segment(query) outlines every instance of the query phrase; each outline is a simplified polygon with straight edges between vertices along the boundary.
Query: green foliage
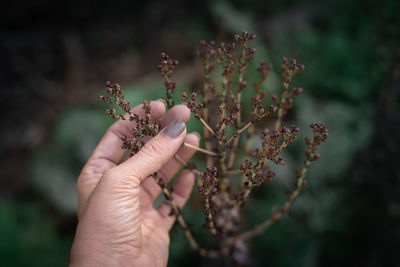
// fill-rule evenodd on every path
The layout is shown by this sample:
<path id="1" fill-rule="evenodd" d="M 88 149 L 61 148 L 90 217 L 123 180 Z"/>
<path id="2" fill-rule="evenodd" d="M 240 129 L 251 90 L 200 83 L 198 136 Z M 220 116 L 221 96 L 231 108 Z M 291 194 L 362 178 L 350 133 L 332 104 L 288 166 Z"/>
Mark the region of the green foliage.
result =
<path id="1" fill-rule="evenodd" d="M 233 32 L 242 30 L 246 24 L 247 29 L 265 38 L 258 38 L 255 45 L 257 50 L 255 62 L 264 57 L 278 67 L 282 55 L 294 56 L 306 65 L 307 69 L 296 82 L 303 85 L 307 93 L 295 105 L 291 118 L 302 121 L 324 121 L 330 129 L 330 146 L 321 148 L 321 162 L 310 169 L 310 177 L 316 177 L 293 208 L 292 218 L 272 227 L 262 236 L 257 237 L 252 245 L 254 256 L 263 267 L 268 261 L 269 266 L 319 266 L 323 236 L 331 231 L 345 235 L 352 234 L 335 210 L 348 187 L 349 171 L 354 165 L 354 156 L 371 141 L 374 130 L 371 118 L 376 111 L 376 96 L 386 74 L 380 70 L 378 52 L 391 59 L 393 53 L 384 47 L 377 51 L 376 42 L 380 5 L 374 1 L 285 1 L 269 3 L 259 0 L 244 3 L 240 1 L 210 1 L 208 9 L 213 11 L 205 17 L 217 24 L 222 31 Z M 97 105 L 91 107 L 71 106 L 58 118 L 51 135 L 51 140 L 48 145 L 34 152 L 31 171 L 34 187 L 58 209 L 67 214 L 73 214 L 76 204 L 75 181 L 80 169 L 112 120 L 102 114 L 105 105 Z M 4 266 L 55 266 L 66 265 L 73 232 L 67 238 L 59 236 L 53 216 L 40 203 L 3 201 L 0 204 L 0 257 Z M 255 192 L 259 198 L 250 205 L 254 208 L 246 210 L 245 221 L 250 225 L 255 225 L 268 215 L 274 203 L 284 202 L 281 192 L 287 190 L 294 181 L 286 177 L 280 177 L 269 187 Z M 186 241 L 180 232 L 174 229 L 171 237 L 170 266 L 201 266 L 200 260 L 189 251 Z M 155 99 L 164 97 L 164 90 L 161 81 L 157 81 L 146 87 L 125 87 L 129 99 L 136 105 L 144 99 Z M 202 20 L 183 24 L 186 41 L 193 45 L 201 35 L 210 40 L 213 36 Z M 190 212 L 199 206 L 198 199 L 193 197 L 183 213 L 191 224 L 204 220 L 200 213 Z M 99 51 L 106 46 L 101 43 L 101 32 L 95 32 L 86 38 L 90 41 L 89 47 Z M 300 151 L 298 147 L 284 156 L 293 171 L 301 164 L 295 155 Z M 278 74 L 272 72 L 265 87 L 270 92 L 276 92 L 280 83 Z M 129 41 L 136 47 L 143 48 L 143 40 L 136 35 L 138 29 L 130 28 Z M 382 14 L 397 14 L 399 9 L 397 0 L 384 5 Z M 180 103 L 180 90 L 189 88 L 188 84 L 179 82 L 174 101 Z M 204 157 L 198 154 L 194 157 L 200 169 L 205 169 Z M 201 125 L 193 119 L 188 131 L 201 131 Z M 304 14 L 295 10 L 305 11 L 305 16 L 291 22 L 288 18 L 291 14 Z M 328 244 L 334 249 L 344 245 L 340 242 Z M 397 24 L 389 23 L 384 28 L 395 29 Z M 200 230 L 196 233 L 200 240 L 205 231 Z M 249 65 L 249 73 L 254 73 L 255 65 Z M 346 209 L 351 213 L 351 203 L 347 203 Z M 386 35 L 380 42 L 390 42 Z M 269 12 L 260 14 L 260 7 L 266 5 L 262 12 Z M 305 129 L 305 122 L 299 128 Z M 246 77 L 252 80 L 257 77 Z"/>
<path id="2" fill-rule="evenodd" d="M 11 267 L 16 266 L 20 267 L 27 266 L 31 267 L 38 266 L 67 266 L 69 259 L 69 251 L 72 240 L 72 236 L 60 236 L 56 228 L 56 224 L 50 214 L 38 203 L 34 203 L 22 201 L 16 202 L 0 201 L 0 251 L 1 265 Z"/>

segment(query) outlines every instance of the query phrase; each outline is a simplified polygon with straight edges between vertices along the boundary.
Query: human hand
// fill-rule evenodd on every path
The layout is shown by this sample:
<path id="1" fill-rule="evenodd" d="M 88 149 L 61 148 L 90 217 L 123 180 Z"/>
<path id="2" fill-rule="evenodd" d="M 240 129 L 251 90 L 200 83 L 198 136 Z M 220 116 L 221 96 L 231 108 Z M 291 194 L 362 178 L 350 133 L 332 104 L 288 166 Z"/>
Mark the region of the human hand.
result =
<path id="1" fill-rule="evenodd" d="M 179 105 L 175 106 L 165 114 L 165 104 L 161 101 L 152 101 L 151 106 L 151 116 L 153 120 L 161 119 L 161 125 L 168 125 L 163 131 L 149 141 L 137 154 L 118 165 L 124 153 L 121 147 L 123 134 L 129 137 L 133 122 L 120 120 L 112 125 L 106 133 L 84 167 L 78 179 L 77 185 L 78 197 L 78 208 L 77 212 L 79 221 L 71 253 L 71 261 L 70 266 L 166 266 L 168 258 L 169 232 L 175 220 L 175 216 L 169 216 L 171 208 L 168 202 L 164 202 L 157 208 L 153 208 L 153 203 L 162 190 L 150 175 L 156 172 L 166 182 L 173 178 L 182 166 L 173 156 L 177 153 L 183 160 L 188 160 L 196 151 L 186 146 L 180 147 L 184 141 L 198 147 L 199 137 L 195 134 L 186 134 L 186 128 L 184 122 L 190 118 L 190 111 L 185 105 Z M 194 174 L 186 169 L 180 175 L 174 185 L 173 196 L 178 205 L 182 207 L 190 195 L 194 181 Z M 134 108 L 134 113 L 143 116 L 144 112 L 141 106 Z"/>

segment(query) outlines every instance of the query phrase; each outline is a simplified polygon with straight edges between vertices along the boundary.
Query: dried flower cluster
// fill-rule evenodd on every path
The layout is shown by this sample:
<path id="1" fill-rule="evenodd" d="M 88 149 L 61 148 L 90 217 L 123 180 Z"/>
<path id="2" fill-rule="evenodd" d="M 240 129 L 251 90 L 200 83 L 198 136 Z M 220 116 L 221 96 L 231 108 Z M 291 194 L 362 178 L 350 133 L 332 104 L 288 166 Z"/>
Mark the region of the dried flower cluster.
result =
<path id="1" fill-rule="evenodd" d="M 257 69 L 260 79 L 252 84 L 255 94 L 251 99 L 252 109 L 249 116 L 242 118 L 242 93 L 248 86 L 244 74 L 256 51 L 248 44 L 257 37 L 244 30 L 241 34 L 235 34 L 233 43 L 220 43 L 201 41 L 199 50 L 196 54 L 203 66 L 203 85 L 197 92 L 183 93 L 182 100 L 203 125 L 204 131 L 205 148 L 193 148 L 206 154 L 207 168 L 203 171 L 198 170 L 192 162 L 183 162 L 181 158 L 175 157 L 187 168 L 194 171 L 197 176 L 197 189 L 203 201 L 205 218 L 204 227 L 208 228 L 216 241 L 216 247 L 211 250 L 203 248 L 196 241 L 173 198 L 169 187 L 154 173 L 155 179 L 162 189 L 165 196 L 171 203 L 171 215 L 176 216 L 181 228 L 193 249 L 205 257 L 230 259 L 234 263 L 245 264 L 248 257 L 247 252 L 243 245 L 247 239 L 262 232 L 272 224 L 278 222 L 283 214 L 287 214 L 292 204 L 306 184 L 306 176 L 310 163 L 321 158 L 316 149 L 328 138 L 328 130 L 324 125 L 312 123 L 313 138 L 305 138 L 307 149 L 303 169 L 296 172 L 297 181 L 293 191 L 288 196 L 287 202 L 273 211 L 270 218 L 252 229 L 244 231 L 241 218 L 241 211 L 250 197 L 253 190 L 272 180 L 277 174 L 270 170 L 271 164 L 285 165 L 284 159 L 280 156 L 281 152 L 297 139 L 300 128 L 296 126 L 282 127 L 283 117 L 293 106 L 293 97 L 302 94 L 302 88 L 291 88 L 292 79 L 304 69 L 304 65 L 298 64 L 295 59 L 290 60 L 283 58 L 281 72 L 283 89 L 280 96 L 272 94 L 268 105 L 267 94 L 262 85 L 267 79 L 272 66 L 262 61 Z M 149 102 L 144 101 L 145 117 L 141 118 L 130 111 L 131 106 L 124 98 L 123 91 L 118 84 L 112 84 L 107 82 L 108 97 L 100 96 L 102 101 L 120 106 L 125 114 L 118 115 L 114 108 L 106 112 L 116 119 L 129 120 L 137 122 L 132 130 L 133 138 L 123 137 L 123 149 L 127 150 L 132 157 L 144 144 L 146 137 L 156 135 L 160 130 L 159 122 L 151 122 Z M 162 60 L 158 68 L 165 81 L 167 108 L 174 107 L 173 94 L 177 84 L 171 80 L 171 75 L 178 62 L 169 58 L 167 54 L 161 53 Z M 258 131 L 263 144 L 253 150 L 252 142 Z M 269 127 L 257 131 L 256 125 L 264 118 L 268 120 Z M 244 158 L 237 160 L 238 149 L 244 150 Z M 210 75 L 218 71 L 219 80 L 211 79 Z M 245 145 L 240 147 L 240 138 Z"/>

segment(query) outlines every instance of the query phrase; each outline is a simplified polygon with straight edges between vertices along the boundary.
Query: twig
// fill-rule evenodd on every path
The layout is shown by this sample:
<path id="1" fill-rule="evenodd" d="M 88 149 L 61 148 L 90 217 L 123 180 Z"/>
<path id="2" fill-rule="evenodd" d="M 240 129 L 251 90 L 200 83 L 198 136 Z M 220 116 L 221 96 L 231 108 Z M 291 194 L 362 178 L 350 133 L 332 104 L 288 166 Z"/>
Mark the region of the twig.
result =
<path id="1" fill-rule="evenodd" d="M 214 235 L 218 234 L 215 226 L 214 219 L 212 213 L 208 213 L 208 218 L 207 218 L 209 229 L 210 227 L 210 232 Z M 207 197 L 204 201 L 204 207 L 205 209 L 209 209 L 211 208 L 210 201 Z"/>
<path id="2" fill-rule="evenodd" d="M 210 103 L 208 95 L 209 93 L 208 87 L 209 85 L 209 78 L 208 74 L 209 68 L 209 58 L 205 61 L 204 70 L 204 80 L 203 91 L 205 92 L 203 100 L 204 102 L 204 106 L 203 113 L 204 121 L 208 121 L 209 111 L 209 107 Z M 206 127 L 203 127 L 203 132 L 205 140 L 204 139 L 205 147 L 205 148 L 211 152 L 212 148 L 210 140 L 210 133 Z M 207 153 L 206 158 L 207 166 L 212 166 L 213 161 L 211 157 Z"/>
<path id="3" fill-rule="evenodd" d="M 235 162 L 236 154 L 240 138 L 239 137 L 234 140 L 233 148 L 232 146 L 231 152 L 229 156 L 228 163 L 228 170 L 230 170 L 233 166 Z M 241 113 L 239 108 L 239 111 L 237 115 L 236 126 L 239 128 L 241 125 Z M 237 97 L 237 102 L 240 106 L 241 98 L 241 94 L 242 93 L 238 92 Z M 243 78 L 243 72 L 241 72 L 239 76 L 239 83 L 242 82 Z M 240 134 L 239 132 L 238 134 Z"/>
<path id="4" fill-rule="evenodd" d="M 206 127 L 203 127 L 204 141 L 206 149 L 210 151 L 212 150 L 212 148 L 210 140 L 210 133 Z M 204 119 L 207 120 L 208 118 L 208 109 L 209 103 L 207 99 L 205 102 L 205 106 L 203 116 L 204 114 Z M 210 155 L 208 154 L 207 153 L 206 158 L 207 166 L 212 166 L 213 161 Z M 208 95 L 204 96 L 207 97 L 207 96 Z"/>
<path id="5" fill-rule="evenodd" d="M 230 170 L 233 166 L 235 162 L 236 151 L 239 143 L 239 138 L 236 138 L 234 141 L 234 143 L 231 151 L 229 156 L 228 163 L 228 170 Z"/>
<path id="6" fill-rule="evenodd" d="M 287 214 L 291 206 L 295 200 L 298 196 L 301 190 L 305 185 L 305 180 L 307 171 L 310 165 L 310 161 L 306 160 L 300 176 L 296 184 L 296 188 L 289 197 L 289 198 L 281 208 L 274 212 L 271 217 L 262 223 L 256 226 L 251 230 L 245 232 L 238 236 L 239 239 L 246 240 L 256 235 L 261 233 L 270 226 L 275 223 L 279 222 L 285 212 Z"/>
<path id="7" fill-rule="evenodd" d="M 184 142 L 184 145 L 191 148 L 206 154 L 213 156 L 217 156 L 217 153 L 201 148 L 198 147 L 188 143 Z"/>
<path id="8" fill-rule="evenodd" d="M 174 155 L 174 156 L 176 160 L 177 160 L 183 165 L 188 168 L 192 171 L 197 175 L 200 175 L 200 171 L 194 168 L 189 168 L 189 165 L 177 154 Z"/>
<path id="9" fill-rule="evenodd" d="M 166 185 L 163 181 L 157 174 L 158 173 L 154 173 L 153 177 L 157 183 L 161 188 L 163 192 L 165 197 L 171 204 L 173 214 L 175 215 L 180 226 L 192 249 L 197 251 L 199 248 L 199 246 L 193 235 L 189 229 L 188 225 L 185 221 L 181 213 L 181 210 L 175 201 L 171 193 Z"/>
<path id="10" fill-rule="evenodd" d="M 218 156 L 219 158 L 220 170 L 218 173 L 218 175 L 221 179 L 219 186 L 222 197 L 222 199 L 225 201 L 223 202 L 229 203 L 230 202 L 230 198 L 228 192 L 227 193 L 228 187 L 228 180 L 226 176 L 227 169 L 226 166 L 225 162 L 226 158 L 226 152 L 223 150 L 222 145 L 223 144 L 219 144 L 217 149 L 219 150 Z"/>
<path id="11" fill-rule="evenodd" d="M 282 119 L 284 114 L 284 112 L 283 108 L 279 108 L 276 122 L 275 123 L 274 129 L 277 130 L 279 130 L 281 126 Z"/>
<path id="12" fill-rule="evenodd" d="M 234 169 L 236 170 L 228 170 L 227 173 L 231 175 L 234 175 L 242 173 L 242 171 L 238 169 Z"/>
<path id="13" fill-rule="evenodd" d="M 229 138 L 226 143 L 227 144 L 228 144 L 234 140 L 236 138 L 244 131 L 253 124 L 252 122 L 248 122 L 246 125 L 237 131 L 237 135 L 234 135 Z"/>
<path id="14" fill-rule="evenodd" d="M 205 127 L 214 135 L 215 135 L 215 133 L 213 129 L 205 122 L 203 118 L 200 118 L 200 120 Z"/>
<path id="15" fill-rule="evenodd" d="M 188 225 L 182 216 L 180 207 L 177 204 L 168 188 L 160 177 L 154 172 L 153 176 L 157 183 L 161 188 L 163 192 L 165 197 L 171 204 L 172 209 L 172 213 L 175 215 L 178 222 L 184 234 L 190 245 L 191 249 L 198 252 L 202 256 L 212 258 L 217 258 L 221 256 L 220 252 L 213 250 L 207 250 L 199 246 L 192 233 L 189 229 Z"/>
<path id="16" fill-rule="evenodd" d="M 249 157 L 250 152 L 252 143 L 252 138 L 255 132 L 255 127 L 256 126 L 252 125 L 249 130 L 247 135 L 247 139 L 244 150 L 245 155 L 245 159 L 248 159 Z"/>
<path id="17" fill-rule="evenodd" d="M 255 127 L 253 124 L 249 129 L 248 133 L 247 134 L 247 140 L 245 145 L 244 152 L 245 155 L 244 160 L 248 159 L 250 158 L 250 154 L 252 142 L 252 138 L 255 132 Z M 242 181 L 243 184 L 247 177 L 244 174 L 243 176 Z"/>
<path id="18" fill-rule="evenodd" d="M 230 142 L 231 142 L 243 132 L 248 128 L 253 125 L 254 125 L 255 122 L 249 121 L 247 124 L 237 131 L 237 135 L 234 135 L 230 137 L 226 143 L 227 146 Z M 265 113 L 263 114 L 257 118 L 258 121 L 267 116 L 271 114 L 269 113 Z"/>

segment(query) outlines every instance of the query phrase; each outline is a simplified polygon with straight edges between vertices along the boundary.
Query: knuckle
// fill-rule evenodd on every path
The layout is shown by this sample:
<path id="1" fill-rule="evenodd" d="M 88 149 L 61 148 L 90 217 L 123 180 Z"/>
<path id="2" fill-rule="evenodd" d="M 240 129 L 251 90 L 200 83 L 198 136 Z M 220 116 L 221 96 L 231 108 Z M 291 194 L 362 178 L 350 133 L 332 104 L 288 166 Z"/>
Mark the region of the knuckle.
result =
<path id="1" fill-rule="evenodd" d="M 106 183 L 109 184 L 125 187 L 134 188 L 139 187 L 141 179 L 141 173 L 137 171 L 133 174 L 126 174 L 121 170 L 117 167 L 109 170 L 104 174 L 103 178 Z"/>
<path id="2" fill-rule="evenodd" d="M 110 177 L 114 176 L 115 172 L 113 169 L 109 169 L 111 170 L 107 170 L 104 174 L 103 177 Z"/>
<path id="3" fill-rule="evenodd" d="M 159 143 L 155 141 L 150 141 L 152 142 L 148 142 L 141 150 L 146 156 L 151 157 L 156 157 L 160 156 L 163 152 L 163 148 L 162 147 Z"/>
<path id="4" fill-rule="evenodd" d="M 108 179 L 112 179 L 112 178 L 117 176 L 118 175 L 117 172 L 116 168 L 112 168 L 108 170 L 104 173 L 103 178 Z"/>
<path id="5" fill-rule="evenodd" d="M 136 174 L 132 175 L 122 175 L 122 174 L 115 178 L 112 184 L 114 186 L 118 189 L 116 190 L 127 190 L 127 192 L 131 192 L 133 195 L 136 191 L 134 190 L 138 190 L 140 185 L 141 180 L 140 175 Z"/>

